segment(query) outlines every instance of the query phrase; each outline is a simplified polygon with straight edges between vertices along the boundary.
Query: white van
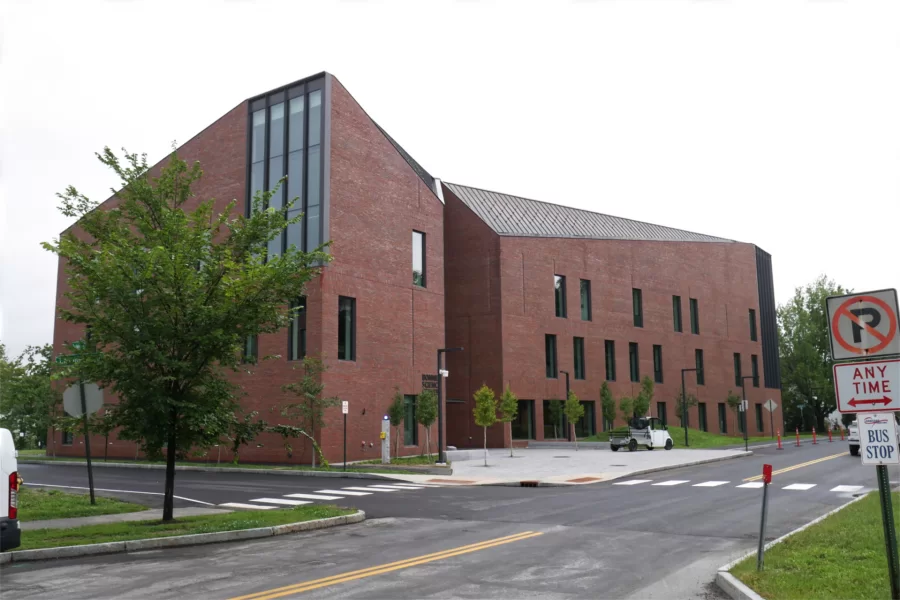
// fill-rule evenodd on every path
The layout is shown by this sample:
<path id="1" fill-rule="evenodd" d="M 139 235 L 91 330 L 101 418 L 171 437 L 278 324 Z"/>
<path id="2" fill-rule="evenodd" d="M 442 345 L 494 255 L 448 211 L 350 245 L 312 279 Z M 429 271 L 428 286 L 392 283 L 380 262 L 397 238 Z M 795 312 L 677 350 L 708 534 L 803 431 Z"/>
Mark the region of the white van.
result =
<path id="1" fill-rule="evenodd" d="M 0 428 L 0 552 L 19 547 L 21 535 L 18 523 L 17 507 L 18 503 L 18 493 L 20 481 L 17 470 L 17 452 L 15 448 L 12 433 L 7 429 Z"/>

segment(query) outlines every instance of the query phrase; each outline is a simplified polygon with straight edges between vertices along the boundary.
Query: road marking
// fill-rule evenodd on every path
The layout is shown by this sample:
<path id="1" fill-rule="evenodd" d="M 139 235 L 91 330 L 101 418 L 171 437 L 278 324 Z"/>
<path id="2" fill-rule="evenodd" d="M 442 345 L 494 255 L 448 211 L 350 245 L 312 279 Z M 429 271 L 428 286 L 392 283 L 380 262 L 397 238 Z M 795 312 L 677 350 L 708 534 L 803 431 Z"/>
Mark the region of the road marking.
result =
<path id="1" fill-rule="evenodd" d="M 724 485 L 730 482 L 726 481 L 707 481 L 699 484 L 695 484 L 691 487 L 715 487 Z"/>
<path id="2" fill-rule="evenodd" d="M 391 487 L 395 487 L 403 489 L 422 489 L 426 487 L 426 486 L 415 485 L 411 484 L 391 484 L 390 488 Z"/>
<path id="3" fill-rule="evenodd" d="M 634 485 L 646 483 L 652 481 L 650 480 L 630 480 L 628 481 L 620 482 L 616 482 L 612 485 Z"/>
<path id="4" fill-rule="evenodd" d="M 217 506 L 222 507 L 245 509 L 261 510 L 274 509 L 278 507 L 273 506 L 266 506 L 254 505 L 242 503 L 225 503 Z"/>
<path id="5" fill-rule="evenodd" d="M 839 485 L 829 491 L 834 492 L 841 492 L 852 493 L 861 490 L 864 486 Z"/>
<path id="6" fill-rule="evenodd" d="M 93 488 L 97 491 L 114 492 L 120 493 L 137 494 L 156 495 L 163 496 L 165 493 L 139 491 Z M 46 484 L 28 482 L 27 485 L 34 486 L 59 488 L 89 490 L 89 487 Z M 216 504 L 179 496 L 173 496 L 174 498 L 197 503 L 209 506 L 216 506 Z"/>
<path id="7" fill-rule="evenodd" d="M 251 499 L 250 502 L 256 502 L 273 504 L 277 504 L 293 506 L 309 504 L 312 502 L 306 501 L 296 500 L 292 500 L 281 498 L 258 498 L 256 499 Z"/>
<path id="8" fill-rule="evenodd" d="M 813 460 L 788 467 L 779 470 L 773 471 L 772 476 L 784 473 L 807 466 L 810 466 L 816 464 L 842 456 L 848 455 L 845 452 L 841 452 L 836 454 Z M 743 479 L 743 481 L 754 481 L 762 479 L 762 474 Z"/>
<path id="9" fill-rule="evenodd" d="M 804 491 L 808 490 L 817 485 L 818 484 L 805 484 L 799 483 L 797 484 L 793 484 L 786 486 L 781 489 L 786 490 L 797 490 Z"/>
<path id="10" fill-rule="evenodd" d="M 543 532 L 526 531 L 522 533 L 450 549 L 443 551 L 359 570 L 264 591 L 233 598 L 230 600 L 270 600 L 281 597 L 381 574 L 478 551 L 543 535 Z"/>
<path id="11" fill-rule="evenodd" d="M 316 493 L 329 494 L 338 494 L 346 496 L 359 496 L 372 495 L 372 492 L 351 491 L 345 490 L 324 489 L 316 491 Z"/>
<path id="12" fill-rule="evenodd" d="M 748 482 L 750 483 L 745 483 L 740 485 L 734 486 L 737 488 L 747 488 L 756 489 L 761 488 L 765 485 L 764 484 L 763 482 Z"/>
<path id="13" fill-rule="evenodd" d="M 400 490 L 375 488 L 375 487 L 370 486 L 368 487 L 351 487 L 341 488 L 344 490 L 360 491 L 377 492 L 395 492 Z"/>
<path id="14" fill-rule="evenodd" d="M 343 496 L 322 495 L 310 494 L 297 493 L 295 494 L 286 494 L 285 496 L 289 498 L 297 498 L 311 500 L 332 500 L 343 499 Z"/>
<path id="15" fill-rule="evenodd" d="M 393 485 L 382 485 L 372 485 L 367 487 L 376 489 L 381 490 L 381 489 L 388 490 L 405 490 L 412 489 L 403 486 Z"/>
<path id="16" fill-rule="evenodd" d="M 690 482 L 688 480 L 672 480 L 658 483 L 651 484 L 657 486 L 673 486 L 682 484 Z"/>

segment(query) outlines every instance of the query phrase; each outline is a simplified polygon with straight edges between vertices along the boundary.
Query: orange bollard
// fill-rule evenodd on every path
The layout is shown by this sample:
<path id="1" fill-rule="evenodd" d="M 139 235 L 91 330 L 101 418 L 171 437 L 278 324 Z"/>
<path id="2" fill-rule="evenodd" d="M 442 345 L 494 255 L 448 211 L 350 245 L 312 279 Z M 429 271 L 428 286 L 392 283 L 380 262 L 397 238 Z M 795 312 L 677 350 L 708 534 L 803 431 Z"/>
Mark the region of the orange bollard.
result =
<path id="1" fill-rule="evenodd" d="M 777 431 L 777 449 L 779 450 L 783 450 L 782 443 L 782 441 L 780 431 Z"/>
<path id="2" fill-rule="evenodd" d="M 828 431 L 829 443 L 833 442 L 832 435 L 832 431 L 830 428 Z"/>
<path id="3" fill-rule="evenodd" d="M 796 434 L 796 446 L 799 447 L 800 447 L 800 443 L 799 428 L 796 428 L 795 432 Z"/>
<path id="4" fill-rule="evenodd" d="M 841 437 L 841 441 L 844 441 L 844 429 L 842 426 L 840 429 Z"/>
<path id="5" fill-rule="evenodd" d="M 817 444 L 817 440 L 815 428 L 813 426 L 812 430 L 812 434 L 813 438 L 812 444 L 815 445 Z"/>

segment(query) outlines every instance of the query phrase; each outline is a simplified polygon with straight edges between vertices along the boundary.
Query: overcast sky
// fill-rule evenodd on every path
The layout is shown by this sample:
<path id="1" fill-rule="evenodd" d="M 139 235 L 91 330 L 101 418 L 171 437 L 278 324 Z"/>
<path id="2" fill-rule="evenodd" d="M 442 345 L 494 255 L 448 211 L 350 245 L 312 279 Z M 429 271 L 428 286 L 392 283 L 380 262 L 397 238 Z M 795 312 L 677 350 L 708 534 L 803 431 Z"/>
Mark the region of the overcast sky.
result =
<path id="1" fill-rule="evenodd" d="M 332 2 L 196 1 L 171 4 L 163 1 L 53 2 L 7 0 L 0 14 L 0 338 L 14 355 L 28 345 L 52 341 L 57 261 L 38 244 L 54 239 L 71 221 L 58 214 L 55 194 L 71 184 L 100 201 L 116 182 L 92 154 L 105 145 L 148 153 L 152 163 L 165 155 L 172 141 L 184 142 L 243 99 L 325 69 L 334 74 L 377 121 L 436 178 L 749 242 L 772 253 L 777 303 L 785 302 L 796 288 L 824 273 L 856 291 L 899 286 L 900 190 L 900 2 L 755 0 L 511 2 L 469 0 L 400 2 L 361 0 Z"/>

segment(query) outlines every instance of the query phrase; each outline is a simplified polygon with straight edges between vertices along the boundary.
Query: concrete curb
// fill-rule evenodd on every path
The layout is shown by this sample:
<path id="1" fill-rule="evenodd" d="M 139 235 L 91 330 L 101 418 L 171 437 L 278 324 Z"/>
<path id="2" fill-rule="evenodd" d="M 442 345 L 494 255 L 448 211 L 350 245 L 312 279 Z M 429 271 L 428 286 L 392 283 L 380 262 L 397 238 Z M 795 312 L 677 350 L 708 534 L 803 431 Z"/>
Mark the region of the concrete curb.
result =
<path id="1" fill-rule="evenodd" d="M 730 570 L 739 563 L 750 557 L 755 556 L 758 551 L 754 550 L 719 568 L 715 580 L 718 587 L 734 600 L 766 600 L 734 576 L 730 574 Z M 774 546 L 841 511 L 866 497 L 868 493 L 856 497 L 850 501 L 768 543 L 763 547 L 766 551 Z"/>
<path id="2" fill-rule="evenodd" d="M 267 527 L 201 534 L 196 534 L 105 543 L 7 552 L 0 554 L 0 564 L 15 562 L 33 561 L 103 554 L 143 551 L 152 549 L 198 545 L 260 538 L 321 529 L 365 521 L 365 512 L 360 510 L 353 514 L 342 516 Z"/>
<path id="3" fill-rule="evenodd" d="M 279 475 L 361 479 L 375 479 L 396 480 L 395 476 L 387 474 L 332 471 L 316 471 L 269 469 L 258 469 L 219 467 L 211 467 L 187 465 L 176 465 L 175 471 L 190 471 L 224 473 Z M 166 465 L 159 465 L 135 463 L 120 463 L 98 462 L 96 460 L 92 462 L 93 467 L 127 468 L 136 469 L 164 470 Z M 41 464 L 45 465 L 86 466 L 84 461 L 69 461 L 30 459 L 19 459 L 17 464 Z M 409 469 L 409 473 L 398 473 L 397 475 L 423 474 L 428 475 L 448 475 L 444 469 L 435 473 L 419 473 Z"/>

